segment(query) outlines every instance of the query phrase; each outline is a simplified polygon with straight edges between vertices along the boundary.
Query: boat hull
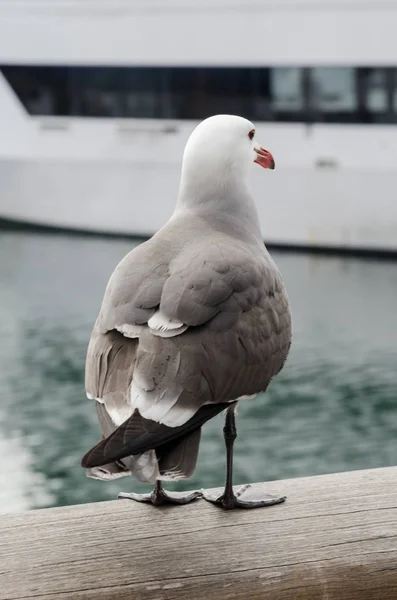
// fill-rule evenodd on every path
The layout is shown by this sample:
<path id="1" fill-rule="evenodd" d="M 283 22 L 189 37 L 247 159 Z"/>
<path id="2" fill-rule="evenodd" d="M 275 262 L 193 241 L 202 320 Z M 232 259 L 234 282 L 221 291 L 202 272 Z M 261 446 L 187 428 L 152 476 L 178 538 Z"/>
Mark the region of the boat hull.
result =
<path id="1" fill-rule="evenodd" d="M 109 161 L 4 160 L 0 160 L 1 203 L 1 218 L 14 222 L 100 234 L 146 236 L 151 235 L 166 222 L 173 212 L 178 191 L 180 169 L 179 165 Z M 322 170 L 282 167 L 272 174 L 253 167 L 252 186 L 258 209 L 263 236 L 267 243 L 280 246 L 300 246 L 310 248 L 336 248 L 350 250 L 397 251 L 397 205 L 394 192 L 397 186 L 397 172 L 364 172 L 360 170 Z"/>

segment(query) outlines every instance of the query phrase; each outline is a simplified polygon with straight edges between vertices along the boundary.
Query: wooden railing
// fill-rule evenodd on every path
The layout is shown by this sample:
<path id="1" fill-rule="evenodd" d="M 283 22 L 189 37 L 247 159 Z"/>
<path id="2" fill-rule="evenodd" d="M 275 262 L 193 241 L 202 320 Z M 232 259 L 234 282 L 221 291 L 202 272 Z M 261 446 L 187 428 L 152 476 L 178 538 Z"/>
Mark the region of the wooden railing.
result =
<path id="1" fill-rule="evenodd" d="M 186 506 L 157 508 L 124 500 L 119 500 L 0 516 L 0 599 L 5 600 L 23 599 L 56 600 L 175 600 L 397 600 L 397 467 L 393 467 L 259 484 L 270 491 L 288 495 L 287 502 L 273 507 L 226 512 L 201 500 Z M 134 482 L 125 479 L 121 481 L 125 489 Z"/>

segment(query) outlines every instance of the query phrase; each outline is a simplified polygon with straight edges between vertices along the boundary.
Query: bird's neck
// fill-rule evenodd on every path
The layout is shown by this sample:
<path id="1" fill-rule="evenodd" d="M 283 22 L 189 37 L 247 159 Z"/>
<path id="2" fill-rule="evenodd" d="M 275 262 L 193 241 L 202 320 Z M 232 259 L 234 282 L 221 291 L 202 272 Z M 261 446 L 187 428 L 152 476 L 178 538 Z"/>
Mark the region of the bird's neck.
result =
<path id="1" fill-rule="evenodd" d="M 247 178 L 242 176 L 217 177 L 213 175 L 205 177 L 201 174 L 187 177 L 182 173 L 181 183 L 174 216 L 181 216 L 193 213 L 208 217 L 213 220 L 229 221 L 240 224 L 242 230 L 245 229 L 256 237 L 262 240 L 257 209 L 248 185 Z"/>

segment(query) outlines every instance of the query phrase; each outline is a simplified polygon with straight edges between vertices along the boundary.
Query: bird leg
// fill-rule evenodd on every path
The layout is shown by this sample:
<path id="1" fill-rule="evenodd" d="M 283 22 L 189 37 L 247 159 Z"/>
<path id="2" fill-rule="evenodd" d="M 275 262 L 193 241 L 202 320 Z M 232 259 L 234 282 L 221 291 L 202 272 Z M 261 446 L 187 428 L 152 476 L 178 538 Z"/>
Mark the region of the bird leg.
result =
<path id="1" fill-rule="evenodd" d="M 260 491 L 253 490 L 251 486 L 247 484 L 234 491 L 232 484 L 233 460 L 233 450 L 234 444 L 237 434 L 235 420 L 235 411 L 236 405 L 234 404 L 227 409 L 224 429 L 223 430 L 227 456 L 227 461 L 226 482 L 224 491 L 221 496 L 213 492 L 203 492 L 203 496 L 206 500 L 219 505 L 223 508 L 227 510 L 233 509 L 238 507 L 245 508 L 253 508 L 277 504 L 285 501 L 285 497 L 278 497 L 267 494 Z"/>
<path id="2" fill-rule="evenodd" d="M 156 480 L 155 486 L 152 492 L 144 494 L 132 493 L 127 493 L 121 492 L 118 494 L 118 498 L 125 498 L 134 500 L 140 502 L 150 503 L 155 506 L 161 506 L 167 504 L 180 504 L 178 505 L 186 504 L 203 496 L 200 491 L 186 492 L 166 492 L 162 486 L 161 480 Z"/>

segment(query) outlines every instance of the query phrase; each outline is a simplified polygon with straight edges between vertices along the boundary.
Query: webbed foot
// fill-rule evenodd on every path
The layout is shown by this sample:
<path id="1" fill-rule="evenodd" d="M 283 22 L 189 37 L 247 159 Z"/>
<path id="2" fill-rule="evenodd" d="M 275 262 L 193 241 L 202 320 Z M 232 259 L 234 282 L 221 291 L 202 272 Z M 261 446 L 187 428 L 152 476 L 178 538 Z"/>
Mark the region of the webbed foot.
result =
<path id="1" fill-rule="evenodd" d="M 202 493 L 198 491 L 188 492 L 167 492 L 161 488 L 156 488 L 150 493 L 141 494 L 137 493 L 127 493 L 121 492 L 118 494 L 118 498 L 125 498 L 141 502 L 150 503 L 155 506 L 160 506 L 168 504 L 181 505 L 186 504 L 202 497 Z"/>
<path id="2" fill-rule="evenodd" d="M 269 506 L 281 503 L 286 500 L 286 496 L 275 496 L 265 493 L 260 490 L 254 490 L 250 484 L 245 485 L 236 489 L 229 493 L 226 491 L 220 496 L 216 493 L 203 491 L 202 494 L 204 499 L 208 501 L 219 505 L 223 508 L 227 510 L 238 508 L 256 508 L 265 506 Z"/>

